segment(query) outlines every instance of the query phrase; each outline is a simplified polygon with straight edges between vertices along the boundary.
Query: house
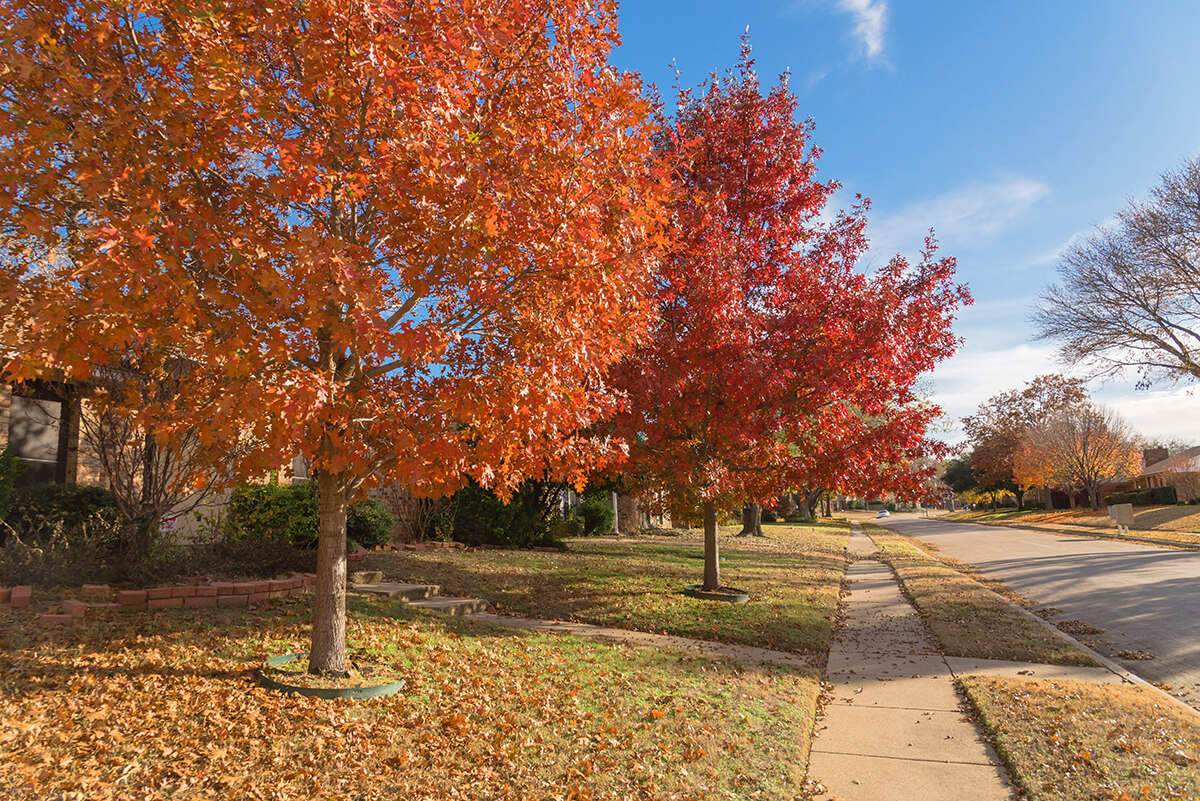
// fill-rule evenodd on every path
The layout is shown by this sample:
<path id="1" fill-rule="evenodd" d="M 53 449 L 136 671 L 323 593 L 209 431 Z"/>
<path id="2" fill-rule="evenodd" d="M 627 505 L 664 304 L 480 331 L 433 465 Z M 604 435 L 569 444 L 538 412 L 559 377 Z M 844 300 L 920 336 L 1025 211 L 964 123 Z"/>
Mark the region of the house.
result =
<path id="1" fill-rule="evenodd" d="M 1200 446 L 1195 446 L 1170 456 L 1165 449 L 1155 449 L 1144 452 L 1144 462 L 1146 466 L 1135 480 L 1135 486 L 1140 489 L 1168 486 L 1175 487 L 1178 502 L 1189 502 L 1200 498 Z"/>

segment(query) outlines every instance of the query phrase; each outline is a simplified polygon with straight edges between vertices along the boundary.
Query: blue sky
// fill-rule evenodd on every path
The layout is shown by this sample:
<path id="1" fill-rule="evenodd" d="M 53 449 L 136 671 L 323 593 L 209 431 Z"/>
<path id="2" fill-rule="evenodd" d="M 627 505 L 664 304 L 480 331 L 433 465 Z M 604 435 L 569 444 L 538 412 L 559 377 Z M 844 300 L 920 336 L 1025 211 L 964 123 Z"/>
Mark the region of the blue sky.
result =
<path id="1" fill-rule="evenodd" d="M 626 0 L 619 11 L 623 45 L 612 57 L 618 66 L 637 70 L 669 97 L 676 63 L 689 87 L 736 62 L 740 36 L 748 25 L 759 75 L 766 85 L 787 69 L 802 113 L 815 119 L 823 178 L 841 181 L 843 206 L 858 192 L 871 198 L 869 267 L 896 252 L 916 253 L 928 228 L 935 228 L 944 253 L 958 257 L 960 278 L 970 285 L 977 305 L 963 311 L 956 326 L 966 345 L 934 374 L 935 396 L 952 419 L 971 413 L 985 398 L 1046 372 L 1060 371 L 1050 344 L 1035 341 L 1027 317 L 1065 245 L 1108 219 L 1130 199 L 1143 196 L 1163 172 L 1200 151 L 1200 46 L 1200 2 L 900 2 L 896 0 L 789 0 L 777 2 Z M 1185 386 L 1135 392 L 1131 378 L 1093 385 L 1094 397 L 1119 409 L 1143 435 L 1200 441 L 1200 391 L 1190 394 Z"/>

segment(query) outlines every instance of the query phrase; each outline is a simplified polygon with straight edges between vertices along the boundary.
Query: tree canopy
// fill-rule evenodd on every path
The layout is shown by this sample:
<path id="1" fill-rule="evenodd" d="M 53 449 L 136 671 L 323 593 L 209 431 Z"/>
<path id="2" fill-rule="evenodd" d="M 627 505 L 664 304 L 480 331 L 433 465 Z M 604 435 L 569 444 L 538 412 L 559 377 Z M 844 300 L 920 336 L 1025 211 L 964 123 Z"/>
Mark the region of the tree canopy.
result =
<path id="1" fill-rule="evenodd" d="M 6 4 L 0 29 L 0 206 L 6 371 L 10 378 L 87 377 L 97 366 L 135 350 L 145 374 L 184 364 L 177 394 L 143 410 L 164 440 L 193 428 L 215 467 L 240 442 L 234 473 L 251 476 L 302 454 L 313 465 L 319 485 L 321 526 L 312 666 L 339 672 L 344 666 L 345 509 L 372 481 L 399 480 L 421 492 L 445 491 L 469 477 L 503 492 L 528 475 L 578 477 L 621 452 L 613 440 L 585 432 L 618 401 L 603 378 L 608 364 L 626 354 L 644 330 L 658 205 L 649 132 L 649 106 L 636 75 L 617 71 L 606 60 L 617 39 L 614 4 L 581 2 L 245 2 L 54 0 Z"/>
<path id="2" fill-rule="evenodd" d="M 1083 380 L 1056 374 L 1036 376 L 1022 388 L 1004 392 L 990 398 L 979 406 L 975 414 L 961 420 L 972 446 L 970 466 L 980 488 L 988 492 L 1005 491 L 1014 492 L 1021 506 L 1023 490 L 1042 482 L 1026 483 L 1032 474 L 1027 471 L 1017 474 L 1016 459 L 1027 432 L 1041 424 L 1050 417 L 1084 403 L 1087 396 Z"/>
<path id="3" fill-rule="evenodd" d="M 663 121 L 657 139 L 658 150 L 675 168 L 675 193 L 669 207 L 672 243 L 658 274 L 656 296 L 660 318 L 645 345 L 617 371 L 616 383 L 629 394 L 629 409 L 617 417 L 617 428 L 630 442 L 630 463 L 622 468 L 629 483 L 680 508 L 704 507 L 706 542 L 705 589 L 717 589 L 716 509 L 772 496 L 793 486 L 798 469 L 849 478 L 857 462 L 831 464 L 832 457 L 871 443 L 873 429 L 881 428 L 872 457 L 914 449 L 935 410 L 918 406 L 913 389 L 916 377 L 953 352 L 958 342 L 949 330 L 954 311 L 970 297 L 953 282 L 954 260 L 934 258 L 932 244 L 916 266 L 897 256 L 870 276 L 855 269 L 864 247 L 865 201 L 827 223 L 819 216 L 838 184 L 816 180 L 817 149 L 811 142 L 812 122 L 796 120 L 796 100 L 784 81 L 763 93 L 746 43 L 737 68 L 696 91 L 680 91 L 674 119 Z"/>

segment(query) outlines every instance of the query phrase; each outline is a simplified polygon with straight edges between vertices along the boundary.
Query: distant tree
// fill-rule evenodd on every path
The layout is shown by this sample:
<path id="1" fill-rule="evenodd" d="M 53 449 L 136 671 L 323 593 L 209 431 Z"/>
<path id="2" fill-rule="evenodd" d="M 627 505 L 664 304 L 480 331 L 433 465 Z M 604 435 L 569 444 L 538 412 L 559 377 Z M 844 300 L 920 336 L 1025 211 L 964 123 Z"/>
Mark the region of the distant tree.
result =
<path id="1" fill-rule="evenodd" d="M 1092 510 L 1099 509 L 1101 490 L 1104 485 L 1136 476 L 1141 467 L 1141 454 L 1135 442 L 1135 435 L 1125 420 L 1114 411 L 1103 406 L 1086 403 L 1066 411 L 1061 411 L 1027 433 L 1022 443 L 1019 469 L 1030 473 L 1030 479 L 1036 483 L 1068 487 L 1079 487 L 1087 492 Z"/>
<path id="2" fill-rule="evenodd" d="M 1059 412 L 1084 402 L 1087 396 L 1083 380 L 1056 374 L 1036 376 L 1021 389 L 1008 391 L 992 397 L 980 405 L 975 414 L 961 420 L 972 445 L 970 463 L 980 488 L 991 493 L 1010 492 L 1017 496 L 1018 508 L 1022 508 L 1024 491 L 1032 486 L 1019 483 L 1014 473 L 1015 458 L 1026 432 Z"/>
<path id="3" fill-rule="evenodd" d="M 1175 171 L 1166 172 L 1146 202 L 1132 202 L 1118 214 L 1114 223 L 1097 228 L 1088 239 L 1070 248 L 1057 267 L 1060 282 L 1047 287 L 1034 317 L 1041 338 L 1060 342 L 1059 355 L 1067 363 L 1088 366 L 1096 375 L 1113 375 L 1130 368 L 1138 375 L 1143 388 L 1157 381 L 1200 380 L 1200 159 L 1192 158 Z"/>
<path id="4" fill-rule="evenodd" d="M 970 465 L 970 454 L 946 460 L 943 465 L 944 469 L 942 480 L 955 494 L 963 494 L 977 487 L 977 481 Z"/>

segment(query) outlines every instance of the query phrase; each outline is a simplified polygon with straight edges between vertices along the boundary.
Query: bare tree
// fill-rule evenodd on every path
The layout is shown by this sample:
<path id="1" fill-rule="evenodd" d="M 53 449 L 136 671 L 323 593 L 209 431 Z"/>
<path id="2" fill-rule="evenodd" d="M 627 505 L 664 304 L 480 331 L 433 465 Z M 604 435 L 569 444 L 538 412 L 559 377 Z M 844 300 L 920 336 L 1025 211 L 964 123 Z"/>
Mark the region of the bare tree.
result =
<path id="1" fill-rule="evenodd" d="M 1086 240 L 1070 248 L 1057 268 L 1061 283 L 1052 284 L 1043 292 L 1041 305 L 1033 317 L 1041 338 L 1058 341 L 1063 361 L 1088 367 L 1097 375 L 1115 375 L 1129 368 L 1138 374 L 1141 388 L 1158 381 L 1200 380 L 1200 158 L 1192 158 L 1175 171 L 1166 173 L 1146 202 L 1131 202 L 1110 225 L 1100 227 Z"/>
<path id="2" fill-rule="evenodd" d="M 93 453 L 115 499 L 124 530 L 126 558 L 132 566 L 143 557 L 159 533 L 162 519 L 172 511 L 177 515 L 189 513 L 209 496 L 218 478 L 217 472 L 198 460 L 199 430 L 196 426 L 172 438 L 172 445 L 161 444 L 145 411 L 171 401 L 175 391 L 175 379 L 167 374 L 149 374 L 139 369 L 131 356 L 118 365 L 104 367 L 95 371 L 85 390 L 79 421 L 80 443 Z"/>

